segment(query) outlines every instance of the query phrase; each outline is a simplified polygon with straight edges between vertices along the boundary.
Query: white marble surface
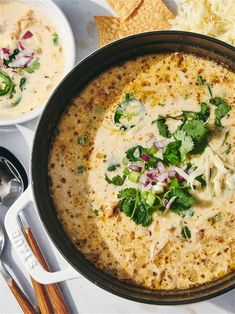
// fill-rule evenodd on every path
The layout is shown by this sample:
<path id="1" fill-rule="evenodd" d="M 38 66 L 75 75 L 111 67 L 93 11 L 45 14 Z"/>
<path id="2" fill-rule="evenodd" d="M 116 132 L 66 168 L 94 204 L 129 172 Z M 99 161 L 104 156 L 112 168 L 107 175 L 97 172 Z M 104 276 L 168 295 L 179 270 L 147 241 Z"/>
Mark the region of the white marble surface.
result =
<path id="1" fill-rule="evenodd" d="M 71 313 L 145 313 L 168 314 L 195 314 L 218 313 L 222 314 L 235 313 L 235 291 L 232 291 L 222 296 L 203 302 L 191 305 L 177 306 L 158 306 L 142 304 L 126 300 L 115 296 L 103 290 L 81 277 L 81 278 L 66 282 L 60 285 L 64 295 L 68 303 Z M 111 11 L 103 0 L 89 1 L 91 0 L 55 0 L 68 17 L 74 31 L 76 38 L 78 61 L 97 48 L 97 32 L 92 19 L 93 15 L 109 15 Z M 12 151 L 19 159 L 28 171 L 31 137 L 29 132 L 24 132 L 25 136 L 24 138 L 14 125 L 13 127 L 0 127 L 0 145 L 5 147 Z M 40 222 L 36 210 L 32 207 L 27 209 L 27 214 L 32 228 L 41 247 L 52 269 L 57 270 L 66 266 L 66 262 L 57 251 L 46 235 Z M 32 288 L 22 266 L 8 244 L 4 253 L 3 259 L 9 263 L 19 281 L 32 301 L 34 300 Z M 7 286 L 2 277 L 0 275 L 0 313 L 22 313 L 22 312 Z M 33 131 L 37 121 L 35 120 L 22 125 L 26 128 Z M 0 222 L 2 225 L 4 219 L 5 209 L 0 207 Z M 166 2 L 175 8 L 174 1 L 169 0 Z"/>

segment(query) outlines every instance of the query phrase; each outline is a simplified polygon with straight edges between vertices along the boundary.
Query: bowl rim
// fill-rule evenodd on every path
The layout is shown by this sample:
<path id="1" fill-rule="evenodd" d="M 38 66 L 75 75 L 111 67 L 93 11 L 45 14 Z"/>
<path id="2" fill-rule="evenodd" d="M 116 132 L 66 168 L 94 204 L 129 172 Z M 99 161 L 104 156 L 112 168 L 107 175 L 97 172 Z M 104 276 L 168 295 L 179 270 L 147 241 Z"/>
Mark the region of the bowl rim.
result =
<path id="1" fill-rule="evenodd" d="M 63 80 L 67 73 L 69 73 L 76 63 L 76 46 L 74 34 L 71 26 L 68 19 L 60 7 L 52 0 L 45 0 L 39 1 L 34 3 L 35 8 L 38 7 L 39 11 L 42 6 L 48 7 L 49 6 L 52 13 L 56 15 L 58 19 L 59 23 L 63 24 L 63 28 L 64 28 L 67 34 L 66 35 L 68 38 L 67 45 L 63 48 L 71 52 L 65 56 L 66 66 L 61 81 Z M 6 116 L 0 117 L 0 126 L 6 126 L 18 124 L 27 122 L 39 116 L 47 104 L 47 101 L 42 104 L 34 109 L 33 111 L 26 113 L 22 115 L 10 116 Z M 43 12 L 52 22 L 53 24 L 53 19 L 50 18 L 49 14 Z M 54 87 L 53 91 L 56 89 L 60 82 Z M 23 0 L 23 4 L 27 2 L 27 0 Z M 60 32 L 59 28 L 57 26 L 58 32 Z M 19 2 L 19 0 L 14 1 Z M 51 97 L 49 95 L 48 99 Z"/>
<path id="2" fill-rule="evenodd" d="M 107 51 L 110 58 L 110 51 L 112 47 L 124 45 L 130 41 L 147 38 L 153 36 L 163 37 L 167 35 L 179 36 L 180 39 L 194 39 L 202 41 L 201 45 L 206 44 L 214 44 L 221 49 L 223 48 L 233 55 L 235 54 L 235 47 L 214 38 L 196 33 L 172 30 L 168 31 L 159 31 L 147 32 L 126 37 L 118 40 L 108 45 L 97 50 L 88 56 L 79 63 L 74 68 L 62 81 L 52 95 L 49 100 L 52 106 L 47 106 L 44 111 L 39 120 L 35 134 L 31 159 L 31 170 L 33 190 L 33 198 L 41 221 L 49 237 L 65 260 L 87 279 L 96 285 L 113 294 L 130 300 L 148 304 L 165 305 L 176 305 L 193 303 L 209 299 L 213 297 L 218 296 L 235 288 L 235 273 L 233 272 L 218 280 L 212 282 L 188 289 L 168 290 L 156 290 L 146 289 L 139 286 L 133 286 L 114 278 L 95 267 L 92 263 L 85 259 L 79 251 L 74 247 L 58 221 L 57 222 L 54 211 L 53 216 L 48 216 L 48 210 L 53 211 L 52 205 L 49 194 L 49 179 L 45 182 L 47 175 L 48 155 L 47 150 L 51 142 L 50 134 L 58 122 L 51 121 L 49 113 L 53 106 L 52 104 L 61 93 L 62 87 L 70 80 L 74 79 L 74 74 L 88 63 L 97 62 L 96 57 L 103 54 L 108 57 Z M 194 43 L 193 47 L 197 49 L 201 46 Z M 47 128 L 47 134 L 43 131 Z M 44 166 L 44 172 L 40 169 Z M 61 113 L 56 114 L 61 117 Z M 77 93 L 81 90 L 80 86 Z M 213 49 L 207 47 L 207 50 Z M 113 66 L 116 63 L 112 61 Z M 63 112 L 67 109 L 63 108 Z M 44 195 L 43 199 L 40 195 Z M 130 59 L 130 56 L 125 59 Z M 57 231 L 56 226 L 59 228 Z"/>

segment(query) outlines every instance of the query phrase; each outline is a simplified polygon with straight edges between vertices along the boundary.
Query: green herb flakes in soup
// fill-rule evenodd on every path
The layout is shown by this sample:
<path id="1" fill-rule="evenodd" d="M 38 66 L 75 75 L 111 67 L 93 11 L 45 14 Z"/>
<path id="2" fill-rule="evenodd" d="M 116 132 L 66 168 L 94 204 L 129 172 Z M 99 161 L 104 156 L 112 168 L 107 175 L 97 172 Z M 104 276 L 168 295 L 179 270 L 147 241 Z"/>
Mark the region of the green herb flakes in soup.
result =
<path id="1" fill-rule="evenodd" d="M 28 2 L 8 1 L 0 1 L 0 8 L 1 15 L 0 26 L 0 117 L 22 115 L 33 110 L 47 101 L 53 90 L 62 78 L 64 73 L 65 64 L 63 47 L 59 37 L 55 28 L 51 23 L 48 17 L 38 10 L 31 7 Z"/>
<path id="2" fill-rule="evenodd" d="M 51 193 L 59 219 L 71 240 L 87 259 L 106 272 L 121 280 L 153 289 L 185 289 L 218 279 L 235 270 L 235 214 L 234 197 L 235 177 L 234 148 L 235 130 L 234 126 L 235 104 L 234 94 L 235 74 L 225 67 L 209 60 L 188 54 L 181 53 L 144 56 L 125 62 L 102 73 L 87 85 L 73 101 L 59 123 L 51 149 L 49 172 L 51 179 Z"/>

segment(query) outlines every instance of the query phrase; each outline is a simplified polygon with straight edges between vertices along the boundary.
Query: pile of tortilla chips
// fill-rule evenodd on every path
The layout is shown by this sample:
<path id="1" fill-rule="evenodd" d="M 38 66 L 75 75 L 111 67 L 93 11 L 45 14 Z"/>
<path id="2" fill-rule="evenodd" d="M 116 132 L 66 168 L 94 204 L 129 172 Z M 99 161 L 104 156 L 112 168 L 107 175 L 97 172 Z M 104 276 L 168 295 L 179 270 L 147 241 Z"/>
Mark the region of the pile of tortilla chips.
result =
<path id="1" fill-rule="evenodd" d="M 99 46 L 103 46 L 119 38 L 133 34 L 141 33 L 148 31 L 169 29 L 171 25 L 171 21 L 174 17 L 174 15 L 161 0 L 106 0 L 116 13 L 118 17 L 108 16 L 95 16 L 95 21 L 99 31 Z"/>

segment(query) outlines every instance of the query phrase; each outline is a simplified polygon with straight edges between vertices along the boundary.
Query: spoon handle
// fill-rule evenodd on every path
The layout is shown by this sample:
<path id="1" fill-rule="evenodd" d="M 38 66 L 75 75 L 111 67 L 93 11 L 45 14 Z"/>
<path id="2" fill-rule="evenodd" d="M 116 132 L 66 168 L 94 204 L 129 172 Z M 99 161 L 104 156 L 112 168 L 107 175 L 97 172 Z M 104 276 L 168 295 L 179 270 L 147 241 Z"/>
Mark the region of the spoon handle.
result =
<path id="1" fill-rule="evenodd" d="M 7 270 L 3 263 L 1 263 L 1 265 L 0 269 L 2 274 L 6 281 L 8 285 L 15 297 L 18 303 L 22 309 L 25 314 L 36 314 L 37 312 L 28 299 L 25 295 L 24 293 L 15 281 L 11 276 Z"/>
<path id="2" fill-rule="evenodd" d="M 49 285 L 45 285 L 47 292 L 51 302 L 52 308 L 53 306 L 54 313 L 67 314 L 69 314 L 69 311 L 61 292 L 58 285 L 56 284 L 47 284 Z M 45 270 L 50 271 L 49 267 L 37 243 L 29 226 L 26 226 L 24 229 L 25 235 L 32 250 L 38 260 L 44 268 Z"/>
<path id="3" fill-rule="evenodd" d="M 36 298 L 41 314 L 51 314 L 53 313 L 51 307 L 49 299 L 47 293 L 45 289 L 45 286 L 41 284 L 36 281 L 31 277 L 30 278 L 32 283 Z"/>

